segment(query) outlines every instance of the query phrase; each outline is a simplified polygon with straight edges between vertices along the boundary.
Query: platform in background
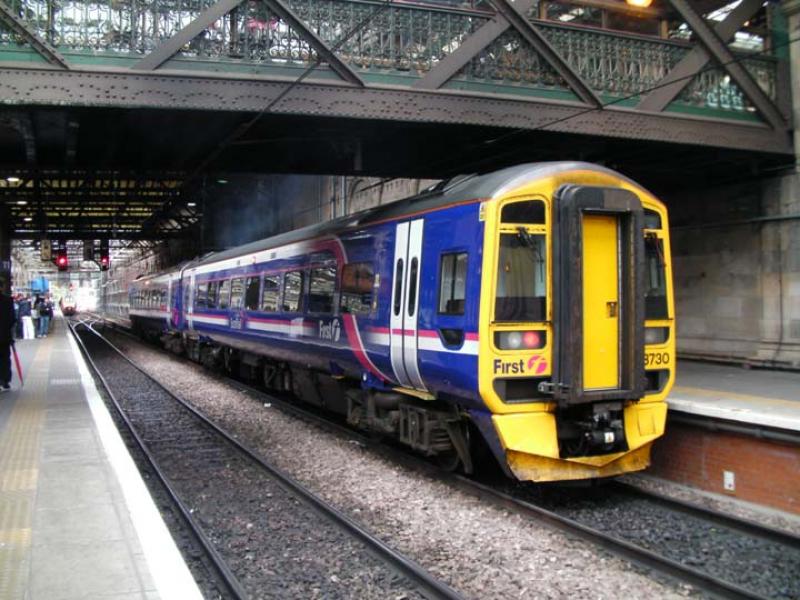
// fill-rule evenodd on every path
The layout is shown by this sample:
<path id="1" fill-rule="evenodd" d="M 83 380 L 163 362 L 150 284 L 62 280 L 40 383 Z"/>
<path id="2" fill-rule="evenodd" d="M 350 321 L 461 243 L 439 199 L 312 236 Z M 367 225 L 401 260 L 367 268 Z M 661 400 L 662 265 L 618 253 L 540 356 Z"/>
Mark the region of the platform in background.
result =
<path id="1" fill-rule="evenodd" d="M 670 409 L 665 437 L 654 444 L 651 474 L 708 491 L 735 497 L 800 515 L 800 373 L 747 368 L 682 360 L 678 366 L 676 384 L 668 399 Z"/>
<path id="2" fill-rule="evenodd" d="M 49 337 L 16 343 L 26 380 L 21 390 L 15 373 L 11 392 L 0 395 L 0 597 L 5 599 L 46 600 L 111 597 L 121 600 L 136 599 L 156 600 L 180 589 L 181 597 L 200 598 L 197 588 L 163 524 L 137 471 L 124 469 L 125 460 L 133 465 L 86 371 L 77 365 L 82 359 L 68 338 L 65 321 L 58 319 Z M 142 515 L 149 514 L 172 546 L 170 568 L 176 571 L 166 579 L 150 554 L 153 543 L 165 545 L 163 536 L 156 542 L 149 531 L 154 525 Z M 164 561 L 163 553 L 154 560 Z"/>
<path id="3" fill-rule="evenodd" d="M 668 399 L 670 410 L 774 428 L 800 432 L 800 373 L 749 368 L 691 361 L 679 361 L 676 383 Z"/>

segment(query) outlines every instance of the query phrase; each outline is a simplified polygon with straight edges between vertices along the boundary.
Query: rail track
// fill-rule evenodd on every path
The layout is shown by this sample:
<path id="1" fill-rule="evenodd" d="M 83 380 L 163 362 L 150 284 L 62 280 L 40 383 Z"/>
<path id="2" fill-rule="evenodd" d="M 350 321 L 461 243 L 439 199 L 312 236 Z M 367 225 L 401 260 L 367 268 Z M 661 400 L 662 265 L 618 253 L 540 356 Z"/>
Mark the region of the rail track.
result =
<path id="1" fill-rule="evenodd" d="M 273 466 L 264 458 L 208 419 L 188 403 L 171 392 L 132 361 L 97 330 L 93 319 L 73 320 L 70 327 L 90 366 L 136 442 L 213 563 L 231 598 L 246 598 L 264 594 L 264 588 L 273 589 L 276 597 L 290 597 L 297 594 L 286 581 L 297 579 L 304 590 L 312 589 L 326 597 L 385 597 L 402 592 L 403 597 L 457 600 L 462 596 L 410 559 L 392 548 L 331 505 Z M 265 551 L 261 538 L 249 533 L 243 550 L 240 531 L 233 535 L 224 530 L 232 522 L 248 521 L 243 525 L 245 533 L 259 523 L 259 513 L 273 511 L 277 504 L 279 509 L 267 522 L 276 564 L 268 569 L 270 575 L 260 580 L 251 564 L 254 553 Z M 354 580 L 368 576 L 368 591 L 343 589 L 348 577 L 342 575 L 341 555 L 333 566 L 319 554 L 332 547 L 346 557 L 349 553 L 358 566 Z M 290 532 L 287 541 L 279 538 L 293 519 L 308 519 L 309 531 Z M 208 507 L 220 501 L 220 491 L 229 503 L 224 514 L 215 514 Z M 311 559 L 300 565 L 298 546 L 305 546 Z M 255 502 L 253 515 L 246 508 Z"/>
<path id="2" fill-rule="evenodd" d="M 611 482 L 596 487 L 566 490 L 555 486 L 516 485 L 495 481 L 482 481 L 442 471 L 429 463 L 392 446 L 380 443 L 322 415 L 319 411 L 264 392 L 246 383 L 217 375 L 262 403 L 266 402 L 325 429 L 347 437 L 414 468 L 434 471 L 460 490 L 550 525 L 572 536 L 581 538 L 627 560 L 716 597 L 733 598 L 800 598 L 800 584 L 795 576 L 800 570 L 800 536 L 768 527 L 705 507 L 657 494 L 620 482 Z M 692 545 L 705 543 L 710 547 L 687 551 Z M 610 512 L 617 511 L 624 505 L 623 514 L 608 519 Z"/>

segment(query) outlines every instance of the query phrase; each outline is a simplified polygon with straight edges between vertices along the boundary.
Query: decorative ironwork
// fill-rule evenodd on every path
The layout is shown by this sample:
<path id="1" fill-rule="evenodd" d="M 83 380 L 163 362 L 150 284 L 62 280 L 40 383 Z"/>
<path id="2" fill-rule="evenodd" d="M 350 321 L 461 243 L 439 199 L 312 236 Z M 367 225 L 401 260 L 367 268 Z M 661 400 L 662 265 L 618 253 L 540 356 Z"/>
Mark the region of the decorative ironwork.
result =
<path id="1" fill-rule="evenodd" d="M 541 88 L 554 88 L 562 90 L 569 90 L 569 86 L 547 62 L 534 51 L 518 32 L 511 29 L 502 35 L 474 58 L 461 71 L 457 77 L 464 80 L 478 80 L 495 84 L 509 83 Z"/>
<path id="2" fill-rule="evenodd" d="M 395 82 L 424 75 L 493 16 L 484 0 L 458 0 L 386 5 L 378 0 L 286 0 L 289 8 L 346 63 L 367 75 L 393 77 Z M 187 25 L 216 0 L 4 0 L 11 11 L 42 39 L 61 52 L 91 54 L 96 57 L 142 57 Z M 689 43 L 535 21 L 535 27 L 594 92 L 607 99 L 635 96 L 656 87 L 667 73 L 692 49 Z M 202 61 L 204 71 L 243 67 L 306 67 L 317 59 L 316 53 L 303 36 L 270 11 L 262 1 L 249 0 L 218 20 L 178 51 L 176 59 Z M 460 87 L 466 81 L 535 94 L 569 90 L 565 82 L 516 31 L 509 30 L 478 54 L 456 76 L 450 86 Z M 689 84 L 673 104 L 740 112 L 753 111 L 742 92 L 721 69 L 706 69 Z M 773 59 L 752 57 L 742 62 L 770 99 L 776 97 L 777 66 Z M 0 45 L 15 46 L 21 42 L 9 29 L 0 29 Z M 341 44 L 352 30 L 356 34 Z"/>
<path id="3" fill-rule="evenodd" d="M 631 36 L 563 27 L 541 26 L 540 31 L 561 55 L 596 92 L 617 97 L 638 94 L 655 86 L 688 50 L 685 46 L 660 40 L 652 40 Z"/>

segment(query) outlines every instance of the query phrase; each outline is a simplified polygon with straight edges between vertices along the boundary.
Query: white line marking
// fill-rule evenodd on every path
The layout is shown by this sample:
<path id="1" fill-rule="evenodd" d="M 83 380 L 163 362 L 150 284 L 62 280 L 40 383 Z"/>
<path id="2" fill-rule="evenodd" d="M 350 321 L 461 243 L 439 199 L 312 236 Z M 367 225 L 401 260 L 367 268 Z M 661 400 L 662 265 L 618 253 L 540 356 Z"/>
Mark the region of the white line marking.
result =
<path id="1" fill-rule="evenodd" d="M 123 493 L 135 529 L 156 587 L 162 599 L 177 598 L 195 600 L 203 600 L 202 595 L 156 507 L 139 473 L 118 432 L 89 372 L 75 340 L 68 335 L 81 378 L 81 382 L 100 437 Z"/>

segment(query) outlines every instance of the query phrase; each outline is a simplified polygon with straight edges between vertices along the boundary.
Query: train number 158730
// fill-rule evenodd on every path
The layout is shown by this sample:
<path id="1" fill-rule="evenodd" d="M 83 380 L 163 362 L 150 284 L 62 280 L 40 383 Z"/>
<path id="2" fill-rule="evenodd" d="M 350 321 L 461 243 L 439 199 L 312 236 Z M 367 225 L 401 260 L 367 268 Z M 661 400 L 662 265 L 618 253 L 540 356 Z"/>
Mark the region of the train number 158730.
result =
<path id="1" fill-rule="evenodd" d="M 670 362 L 670 354 L 667 352 L 646 352 L 645 355 L 645 366 L 657 366 L 668 365 Z"/>

